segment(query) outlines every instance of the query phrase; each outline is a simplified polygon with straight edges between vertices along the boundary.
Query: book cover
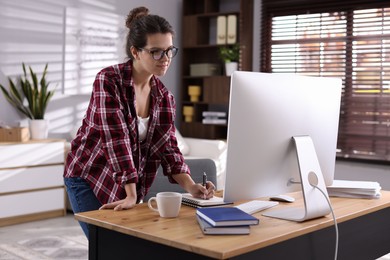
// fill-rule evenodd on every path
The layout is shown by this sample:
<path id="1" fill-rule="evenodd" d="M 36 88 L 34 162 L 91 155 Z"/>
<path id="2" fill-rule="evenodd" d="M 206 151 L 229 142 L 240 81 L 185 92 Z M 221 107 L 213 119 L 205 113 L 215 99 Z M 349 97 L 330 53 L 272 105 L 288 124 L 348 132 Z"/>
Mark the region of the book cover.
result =
<path id="1" fill-rule="evenodd" d="M 217 197 L 215 196 L 209 199 L 202 199 L 193 197 L 190 193 L 186 193 L 182 194 L 182 204 L 197 208 L 205 207 L 222 206 L 232 204 L 232 202 L 225 202 L 222 197 Z"/>
<path id="2" fill-rule="evenodd" d="M 196 214 L 213 226 L 229 226 L 250 225 L 259 225 L 259 219 L 247 213 L 236 207 L 212 207 L 210 208 L 199 208 L 196 210 Z"/>
<path id="3" fill-rule="evenodd" d="M 218 235 L 230 235 L 249 234 L 250 232 L 250 227 L 249 225 L 237 226 L 232 226 L 228 227 L 224 226 L 220 227 L 214 227 L 204 220 L 198 215 L 196 215 L 197 220 L 199 224 L 201 231 L 202 229 L 203 234 Z"/>

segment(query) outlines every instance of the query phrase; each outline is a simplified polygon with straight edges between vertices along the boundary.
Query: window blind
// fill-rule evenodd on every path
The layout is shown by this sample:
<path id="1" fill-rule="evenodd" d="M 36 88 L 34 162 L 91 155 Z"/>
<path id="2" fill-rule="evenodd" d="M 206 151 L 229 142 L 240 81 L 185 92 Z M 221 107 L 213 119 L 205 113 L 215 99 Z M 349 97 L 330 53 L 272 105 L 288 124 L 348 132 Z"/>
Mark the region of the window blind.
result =
<path id="1" fill-rule="evenodd" d="M 125 60 L 124 44 L 126 31 L 124 18 L 114 12 L 113 5 L 108 2 L 102 3 L 97 2 L 85 3 L 80 3 L 73 8 L 69 2 L 38 0 L 33 1 L 23 0 L 2 0 L 0 15 L 0 68 L 4 76 L 15 79 L 22 74 L 22 62 L 31 67 L 40 77 L 46 63 L 48 63 L 48 79 L 52 88 L 56 87 L 56 92 L 62 89 L 65 94 L 87 94 L 91 92 L 93 82 L 97 72 L 105 67 Z"/>
<path id="2" fill-rule="evenodd" d="M 295 73 L 312 76 L 337 77 L 343 79 L 343 87 L 337 151 L 337 157 L 390 162 L 390 5 L 380 0 L 374 3 L 367 1 L 341 1 L 342 3 L 330 0 L 320 2 L 308 1 L 304 3 L 298 1 L 264 0 L 262 8 L 263 14 L 261 57 L 260 71 L 278 73 Z"/>

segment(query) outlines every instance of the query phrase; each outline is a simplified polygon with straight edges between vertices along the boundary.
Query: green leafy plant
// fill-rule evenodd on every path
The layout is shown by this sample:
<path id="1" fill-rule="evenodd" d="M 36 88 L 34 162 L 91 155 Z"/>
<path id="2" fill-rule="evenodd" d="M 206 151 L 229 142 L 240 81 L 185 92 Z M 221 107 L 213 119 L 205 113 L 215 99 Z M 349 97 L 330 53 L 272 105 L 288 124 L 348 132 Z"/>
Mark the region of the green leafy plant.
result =
<path id="1" fill-rule="evenodd" d="M 44 119 L 45 112 L 47 107 L 48 103 L 54 94 L 54 90 L 52 91 L 48 91 L 49 84 L 46 80 L 46 76 L 48 64 L 47 63 L 45 67 L 41 78 L 38 82 L 37 76 L 29 65 L 29 70 L 31 79 L 31 83 L 27 74 L 25 65 L 26 64 L 22 63 L 23 68 L 24 76 L 19 78 L 20 82 L 20 89 L 18 89 L 15 83 L 8 77 L 10 88 L 8 92 L 4 86 L 0 84 L 0 87 L 4 95 L 8 102 L 12 105 L 19 111 L 26 116 L 31 119 Z M 27 105 L 25 105 L 25 100 L 27 100 Z"/>
<path id="2" fill-rule="evenodd" d="M 237 44 L 233 44 L 235 45 L 227 46 L 223 46 L 219 47 L 218 52 L 219 56 L 222 61 L 226 63 L 231 62 L 238 62 L 239 58 L 240 46 Z"/>

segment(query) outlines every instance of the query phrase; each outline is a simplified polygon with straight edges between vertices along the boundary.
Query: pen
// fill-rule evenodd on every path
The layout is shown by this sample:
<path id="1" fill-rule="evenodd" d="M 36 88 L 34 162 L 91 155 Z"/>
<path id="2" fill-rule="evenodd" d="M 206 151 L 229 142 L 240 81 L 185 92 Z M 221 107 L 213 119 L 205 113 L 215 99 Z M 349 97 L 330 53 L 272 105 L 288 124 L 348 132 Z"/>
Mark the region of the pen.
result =
<path id="1" fill-rule="evenodd" d="M 207 175 L 204 171 L 203 176 L 203 182 L 202 183 L 205 188 L 207 188 Z M 204 194 L 204 199 L 206 199 L 206 197 Z"/>

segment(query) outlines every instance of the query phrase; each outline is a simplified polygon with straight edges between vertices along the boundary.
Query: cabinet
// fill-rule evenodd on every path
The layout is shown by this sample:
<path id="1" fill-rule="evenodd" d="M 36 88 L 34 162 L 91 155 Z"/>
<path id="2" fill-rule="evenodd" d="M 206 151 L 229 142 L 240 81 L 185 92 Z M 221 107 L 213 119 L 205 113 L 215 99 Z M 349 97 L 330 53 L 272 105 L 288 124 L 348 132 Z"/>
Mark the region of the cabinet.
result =
<path id="1" fill-rule="evenodd" d="M 183 115 L 180 125 L 180 130 L 183 135 L 187 137 L 214 139 L 225 139 L 227 135 L 227 124 L 202 124 L 203 118 L 202 112 L 207 111 L 216 111 L 225 112 L 228 116 L 230 84 L 230 77 L 224 75 L 224 65 L 218 55 L 218 51 L 219 47 L 224 45 L 231 46 L 231 44 L 217 44 L 217 21 L 218 17 L 223 16 L 235 15 L 237 18 L 237 42 L 240 48 L 240 55 L 238 69 L 248 71 L 252 70 L 253 12 L 253 0 L 186 0 L 183 2 L 182 41 L 182 61 L 181 96 L 182 105 L 181 107 Z M 191 72 L 191 65 L 198 64 L 218 64 L 220 71 L 217 75 L 207 76 L 194 76 Z M 192 101 L 188 92 L 189 86 L 196 86 L 200 87 L 200 96 L 198 101 Z M 190 109 L 193 116 L 189 119 L 185 117 L 185 109 Z"/>
<path id="2" fill-rule="evenodd" d="M 5 143 L 0 143 L 0 203 L 1 207 L 0 214 L 0 226 L 4 226 L 14 224 L 41 219 L 65 215 L 65 192 L 63 178 L 65 140 L 43 140 L 41 141 L 30 141 L 21 143 L 17 142 Z"/>

